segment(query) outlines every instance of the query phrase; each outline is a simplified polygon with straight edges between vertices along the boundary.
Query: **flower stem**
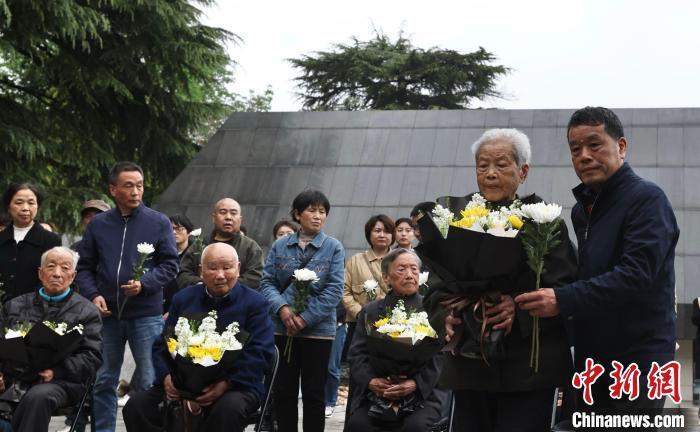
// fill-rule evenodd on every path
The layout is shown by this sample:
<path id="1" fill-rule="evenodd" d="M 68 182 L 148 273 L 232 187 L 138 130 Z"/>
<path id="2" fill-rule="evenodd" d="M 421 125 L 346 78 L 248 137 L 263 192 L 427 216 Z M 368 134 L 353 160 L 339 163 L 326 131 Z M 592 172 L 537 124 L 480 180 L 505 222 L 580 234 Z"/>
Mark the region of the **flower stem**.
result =
<path id="1" fill-rule="evenodd" d="M 283 353 L 288 363 L 292 362 L 291 361 L 291 353 L 292 349 L 293 337 L 288 335 L 287 340 L 285 346 L 284 353 Z"/>
<path id="2" fill-rule="evenodd" d="M 540 340 L 539 317 L 533 317 L 532 340 L 531 346 L 531 350 L 530 367 L 534 369 L 537 374 L 539 367 L 539 344 Z M 536 274 L 536 279 L 535 290 L 538 290 L 540 286 L 541 276 L 543 268 L 543 261 L 540 259 L 540 263 L 537 269 Z"/>

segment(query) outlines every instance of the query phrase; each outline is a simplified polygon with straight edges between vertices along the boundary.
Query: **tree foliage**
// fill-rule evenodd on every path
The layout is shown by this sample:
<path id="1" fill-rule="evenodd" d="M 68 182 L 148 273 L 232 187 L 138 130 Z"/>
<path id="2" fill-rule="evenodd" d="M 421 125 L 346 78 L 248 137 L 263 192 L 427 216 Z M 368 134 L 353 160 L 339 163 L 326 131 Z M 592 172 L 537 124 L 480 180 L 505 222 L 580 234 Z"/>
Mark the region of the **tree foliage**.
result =
<path id="1" fill-rule="evenodd" d="M 296 79 L 301 90 L 298 95 L 305 109 L 315 110 L 412 109 L 465 109 L 473 99 L 502 96 L 496 89 L 496 80 L 510 71 L 505 66 L 493 64 L 497 57 L 481 48 L 471 53 L 463 54 L 453 50 L 435 48 L 425 49 L 414 47 L 409 39 L 401 33 L 395 42 L 377 30 L 373 39 L 365 42 L 353 37 L 352 44 L 336 44 L 333 51 L 316 53 L 289 60 L 302 73 Z"/>
<path id="2" fill-rule="evenodd" d="M 237 36 L 225 30 L 204 25 L 200 22 L 201 12 L 197 7 L 210 5 L 213 0 L 0 0 L 0 145 L 3 151 L 0 166 L 5 182 L 33 180 L 44 188 L 47 198 L 40 212 L 40 218 L 54 222 L 65 232 L 78 231 L 78 212 L 83 199 L 105 197 L 107 189 L 107 171 L 115 161 L 132 160 L 142 164 L 146 173 L 146 201 L 152 200 L 183 168 L 198 150 L 197 141 L 213 123 L 222 121 L 240 99 L 225 88 L 232 78 L 232 62 L 226 51 L 226 44 L 238 42 Z"/>

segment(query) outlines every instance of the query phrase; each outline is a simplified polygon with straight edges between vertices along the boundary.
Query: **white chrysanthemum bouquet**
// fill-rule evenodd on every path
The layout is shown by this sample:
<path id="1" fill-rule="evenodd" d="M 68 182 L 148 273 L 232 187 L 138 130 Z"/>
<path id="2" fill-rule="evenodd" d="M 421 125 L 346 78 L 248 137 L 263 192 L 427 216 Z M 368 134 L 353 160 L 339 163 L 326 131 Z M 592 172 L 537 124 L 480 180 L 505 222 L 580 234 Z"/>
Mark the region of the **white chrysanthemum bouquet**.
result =
<path id="1" fill-rule="evenodd" d="M 240 333 L 238 322 L 231 322 L 222 333 L 217 332 L 217 311 L 211 311 L 199 324 L 195 321 L 183 317 L 179 317 L 174 329 L 173 337 L 167 340 L 168 351 L 174 359 L 177 354 L 192 361 L 192 362 L 206 367 L 217 364 L 221 359 L 225 351 L 234 351 L 243 349 L 243 345 L 236 339 L 236 335 Z"/>
<path id="2" fill-rule="evenodd" d="M 237 322 L 231 322 L 222 331 L 217 331 L 217 312 L 212 310 L 204 317 L 200 319 L 189 318 L 185 316 L 179 316 L 175 326 L 165 329 L 164 338 L 167 351 L 164 355 L 170 370 L 173 383 L 184 399 L 193 400 L 199 396 L 204 388 L 222 379 L 226 379 L 231 372 L 235 362 L 242 351 L 249 335 L 240 329 Z"/>
<path id="3" fill-rule="evenodd" d="M 523 224 L 522 219 L 522 214 L 520 210 L 521 202 L 517 199 L 508 207 L 502 206 L 497 209 L 490 209 L 486 200 L 480 194 L 475 193 L 467 204 L 464 209 L 460 211 L 461 218 L 456 220 L 450 220 L 447 225 L 479 232 L 483 232 L 501 237 L 515 237 Z M 438 226 L 446 238 L 448 230 L 443 231 L 441 226 L 445 222 L 441 219 Z"/>
<path id="4" fill-rule="evenodd" d="M 406 311 L 403 300 L 399 300 L 393 309 L 390 314 L 374 322 L 374 326 L 379 333 L 387 335 L 395 339 L 399 339 L 410 340 L 413 345 L 427 337 L 432 338 L 437 338 L 436 333 L 429 323 L 427 312 Z"/>

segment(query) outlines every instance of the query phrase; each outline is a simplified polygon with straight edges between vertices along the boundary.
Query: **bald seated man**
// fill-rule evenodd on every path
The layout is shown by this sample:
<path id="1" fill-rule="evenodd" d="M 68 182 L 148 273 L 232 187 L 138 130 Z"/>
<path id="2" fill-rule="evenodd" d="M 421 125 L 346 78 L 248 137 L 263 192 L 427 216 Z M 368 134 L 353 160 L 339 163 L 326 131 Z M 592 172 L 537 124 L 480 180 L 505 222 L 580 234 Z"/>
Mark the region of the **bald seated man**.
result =
<path id="1" fill-rule="evenodd" d="M 240 265 L 240 283 L 251 288 L 258 289 L 262 275 L 263 263 L 263 255 L 261 247 L 252 239 L 240 232 L 242 217 L 240 204 L 232 198 L 223 198 L 216 203 L 212 211 L 212 220 L 214 229 L 209 238 L 205 239 L 205 244 L 224 243 L 234 247 L 239 257 Z M 177 284 L 180 289 L 202 282 L 198 272 L 201 256 L 190 250 L 182 257 L 180 271 L 177 277 Z"/>
<path id="2" fill-rule="evenodd" d="M 165 328 L 174 327 L 179 317 L 217 311 L 217 328 L 224 328 L 233 321 L 238 322 L 241 329 L 249 333 L 250 337 L 226 379 L 211 383 L 196 399 L 187 404 L 193 413 L 201 412 L 203 416 L 200 431 L 243 431 L 247 424 L 247 418 L 256 411 L 264 395 L 263 375 L 270 365 L 274 349 L 273 329 L 268 313 L 267 301 L 260 293 L 238 282 L 240 266 L 236 250 L 227 243 L 214 243 L 203 249 L 200 275 L 203 283 L 188 287 L 178 292 L 173 298 Z M 127 431 L 151 432 L 161 431 L 163 427 L 163 417 L 158 407 L 164 398 L 173 401 L 181 400 L 178 389 L 174 385 L 169 370 L 163 359 L 167 354 L 165 344 L 161 338 L 154 346 L 153 356 L 156 378 L 154 387 L 147 391 L 138 393 L 130 398 L 122 411 Z"/>
<path id="3" fill-rule="evenodd" d="M 82 337 L 77 347 L 62 360 L 39 373 L 15 410 L 12 420 L 12 429 L 16 432 L 28 432 L 48 430 L 51 417 L 56 408 L 75 405 L 86 390 L 86 379 L 95 375 L 102 362 L 101 348 L 102 340 L 102 322 L 97 308 L 89 300 L 73 291 L 71 284 L 75 278 L 78 254 L 67 247 L 54 247 L 44 252 L 41 257 L 38 275 L 41 285 L 39 290 L 16 297 L 5 304 L 0 313 L 0 329 L 17 329 L 20 324 L 28 323 L 32 326 L 43 321 L 50 321 L 57 324 L 66 323 L 69 330 L 78 325 L 83 325 Z M 6 376 L 2 378 L 3 385 L 8 385 L 13 381 L 13 377 Z"/>

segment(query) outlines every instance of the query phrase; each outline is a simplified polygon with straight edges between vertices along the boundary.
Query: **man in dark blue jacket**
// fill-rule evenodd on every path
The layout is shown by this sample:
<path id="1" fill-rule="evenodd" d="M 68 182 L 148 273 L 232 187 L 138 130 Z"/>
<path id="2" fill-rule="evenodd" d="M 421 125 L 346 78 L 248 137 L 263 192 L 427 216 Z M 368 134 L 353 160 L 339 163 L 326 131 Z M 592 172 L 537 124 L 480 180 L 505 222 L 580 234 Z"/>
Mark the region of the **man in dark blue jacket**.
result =
<path id="1" fill-rule="evenodd" d="M 679 231 L 670 202 L 662 190 L 655 184 L 639 177 L 625 161 L 627 144 L 619 118 L 609 109 L 598 107 L 587 107 L 573 113 L 568 126 L 568 140 L 574 168 L 582 183 L 572 190 L 578 203 L 572 208 L 572 220 L 578 241 L 579 255 L 578 281 L 556 288 L 544 288 L 536 292 L 523 294 L 514 300 L 533 316 L 548 317 L 560 314 L 573 317 L 576 371 L 584 371 L 586 358 L 591 358 L 606 369 L 593 388 L 595 407 L 599 409 L 624 410 L 634 408 L 660 409 L 663 405 L 663 399 L 648 400 L 646 377 L 654 361 L 661 366 L 674 359 L 675 343 L 675 290 L 674 257 Z M 620 399 L 611 399 L 609 387 L 613 359 L 626 367 L 636 363 L 640 372 L 639 398 L 631 403 L 626 394 Z"/>
<path id="2" fill-rule="evenodd" d="M 247 425 L 246 420 L 257 408 L 264 397 L 263 374 L 269 366 L 274 350 L 274 343 L 272 323 L 267 312 L 268 308 L 266 299 L 258 292 L 239 283 L 240 264 L 235 249 L 226 243 L 215 243 L 206 247 L 202 254 L 200 272 L 203 283 L 183 289 L 174 296 L 166 323 L 166 328 L 175 326 L 179 317 L 217 311 L 217 327 L 222 328 L 235 321 L 241 329 L 249 333 L 249 338 L 227 379 L 212 383 L 193 401 L 188 401 L 186 408 L 194 413 L 203 412 L 199 431 L 210 431 L 242 432 Z M 158 407 L 165 397 L 169 400 L 181 400 L 180 394 L 174 384 L 164 358 L 168 354 L 162 341 L 154 345 L 154 361 L 157 375 L 154 387 L 149 391 L 139 393 L 130 398 L 123 412 L 127 430 L 143 432 L 160 431 L 163 427 L 163 416 Z"/>
<path id="3" fill-rule="evenodd" d="M 94 303 L 103 317 L 103 364 L 98 372 L 94 389 L 94 407 L 96 428 L 99 432 L 115 430 L 117 409 L 117 388 L 126 339 L 128 341 L 139 372 L 131 384 L 135 390 L 145 390 L 153 384 L 154 376 L 151 354 L 152 344 L 162 331 L 162 317 L 163 289 L 177 274 L 179 263 L 172 226 L 166 216 L 145 206 L 142 202 L 143 188 L 143 170 L 133 162 L 119 162 L 111 170 L 109 176 L 109 190 L 116 204 L 115 208 L 95 216 L 87 227 L 78 251 L 80 255 L 76 280 L 82 294 Z M 136 246 L 145 243 L 150 244 L 153 250 L 144 263 L 144 273 L 140 276 L 136 270 L 140 253 Z"/>

